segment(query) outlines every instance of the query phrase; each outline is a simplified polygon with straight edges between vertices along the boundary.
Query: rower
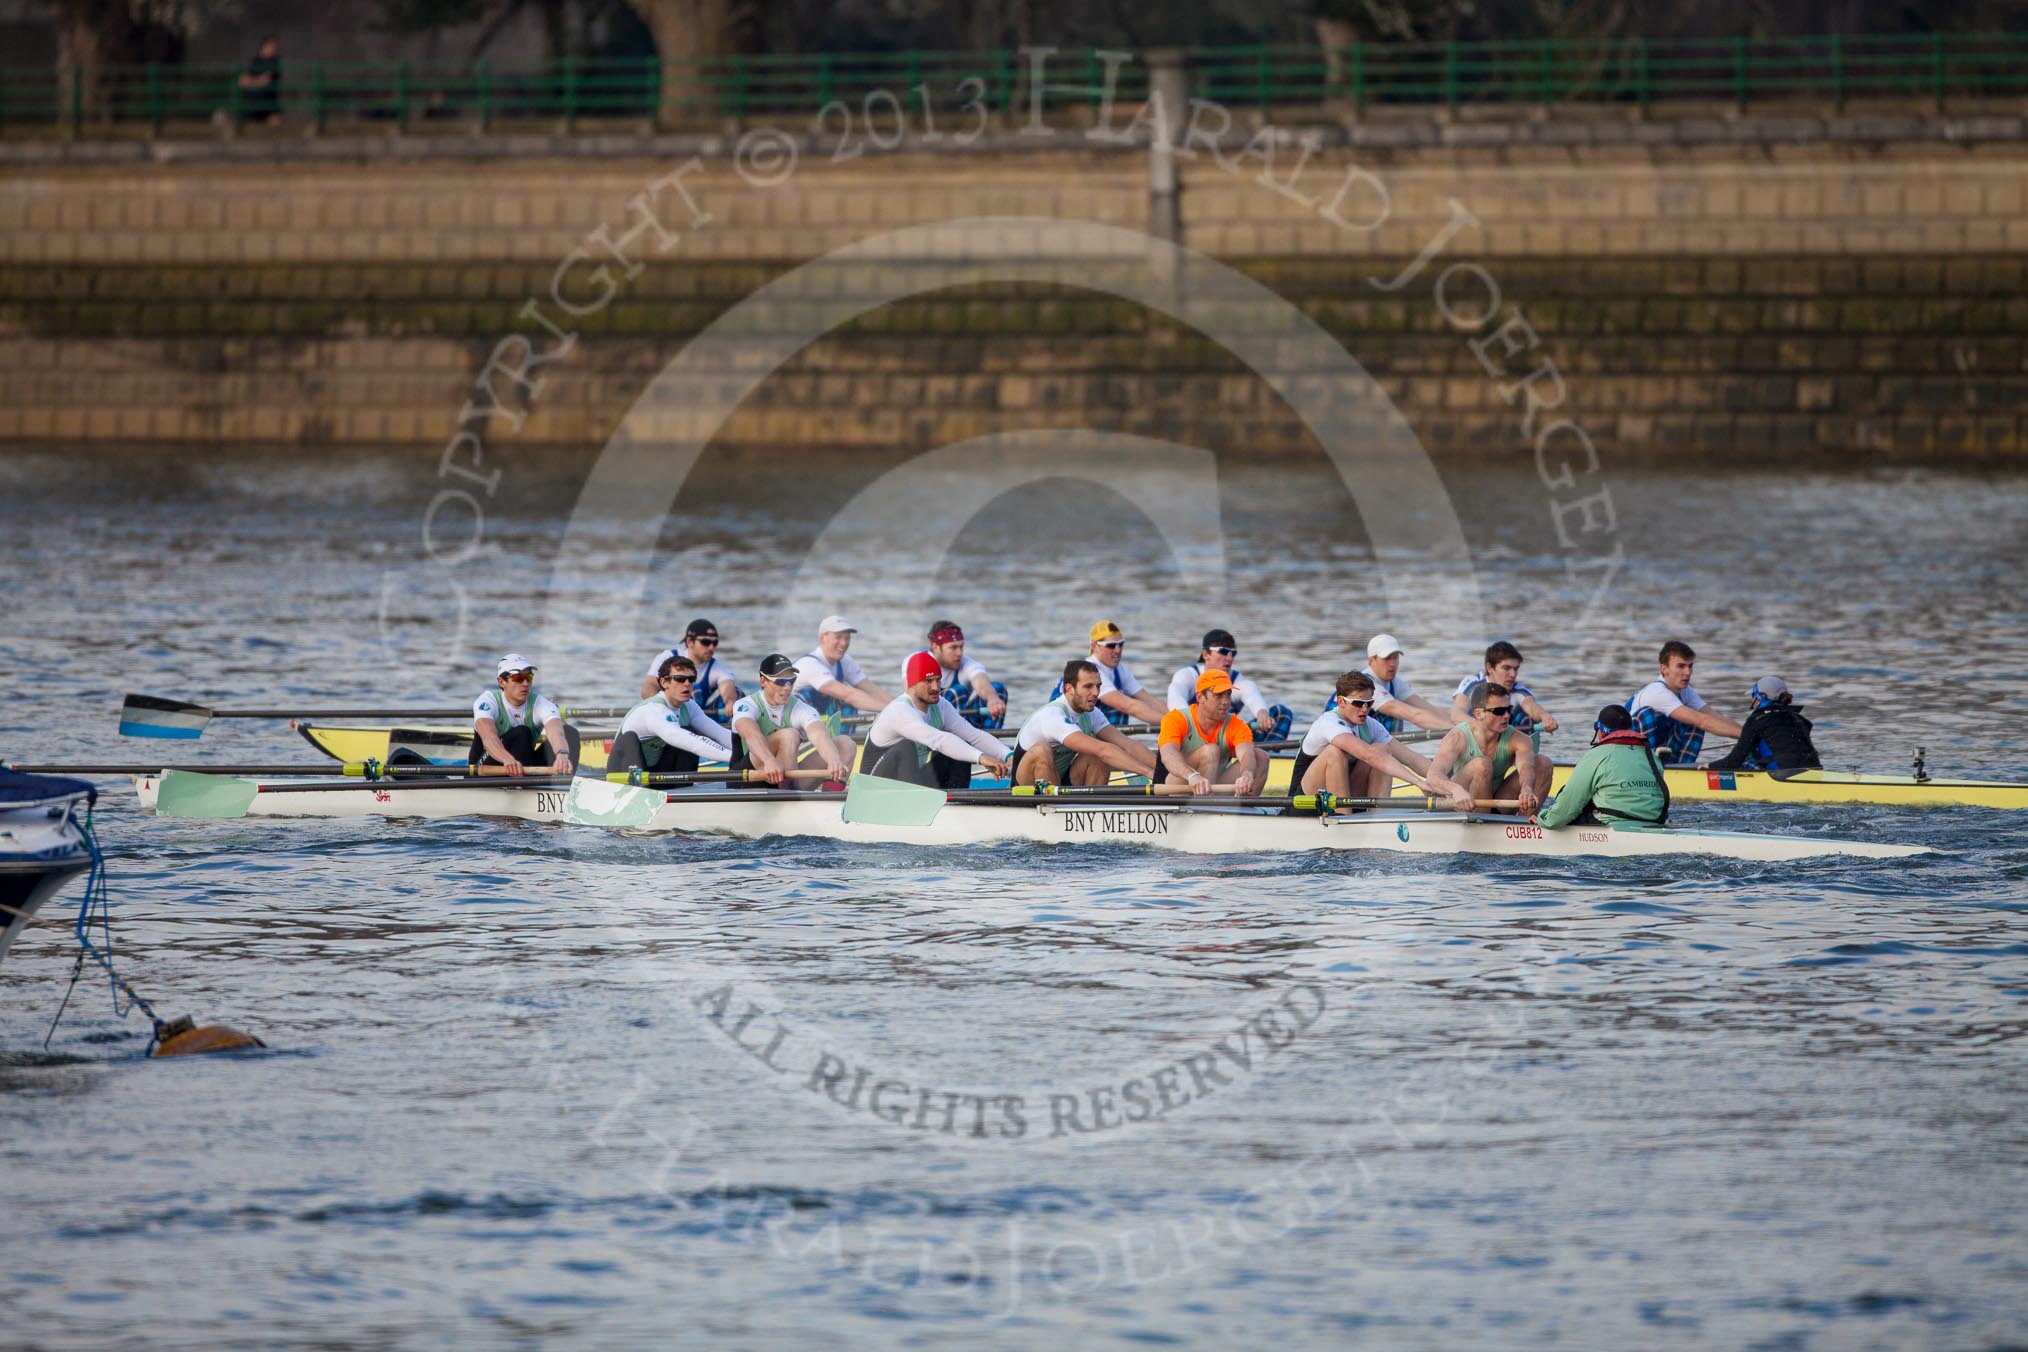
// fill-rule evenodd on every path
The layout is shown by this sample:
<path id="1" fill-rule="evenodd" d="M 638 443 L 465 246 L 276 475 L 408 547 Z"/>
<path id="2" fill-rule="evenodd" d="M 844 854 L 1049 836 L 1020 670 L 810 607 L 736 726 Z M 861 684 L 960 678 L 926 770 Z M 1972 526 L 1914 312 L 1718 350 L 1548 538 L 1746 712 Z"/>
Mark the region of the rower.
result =
<path id="1" fill-rule="evenodd" d="M 509 776 L 522 776 L 528 763 L 539 761 L 542 748 L 549 748 L 549 771 L 558 774 L 572 774 L 578 746 L 577 733 L 565 727 L 558 706 L 534 690 L 535 665 L 519 652 L 511 652 L 502 657 L 496 667 L 496 687 L 479 694 L 473 702 L 474 735 L 468 755 L 468 765 L 502 765 Z"/>
<path id="2" fill-rule="evenodd" d="M 1232 682 L 1234 714 L 1253 723 L 1259 736 L 1264 739 L 1286 738 L 1293 719 L 1293 712 L 1285 705 L 1270 705 L 1256 683 L 1236 671 L 1237 644 L 1232 632 L 1216 627 L 1204 634 L 1199 661 L 1181 666 L 1173 675 L 1167 693 L 1169 710 L 1184 709 L 1195 703 L 1197 697 L 1195 683 L 1204 670 L 1224 670 Z"/>
<path id="3" fill-rule="evenodd" d="M 894 698 L 868 678 L 858 662 L 847 654 L 857 629 L 844 616 L 833 614 L 820 622 L 818 646 L 795 663 L 797 694 L 822 716 L 836 714 L 847 706 L 878 715 Z"/>
<path id="4" fill-rule="evenodd" d="M 1342 673 L 1336 684 L 1335 707 L 1315 720 L 1305 735 L 1290 775 L 1295 792 L 1310 794 L 1327 791 L 1336 798 L 1381 798 L 1391 795 L 1393 779 L 1401 779 L 1434 796 L 1449 796 L 1460 810 L 1470 810 L 1472 800 L 1458 785 L 1441 777 L 1431 777 L 1431 761 L 1395 740 L 1371 713 L 1376 698 L 1371 678 L 1362 671 Z"/>
<path id="5" fill-rule="evenodd" d="M 1632 727 L 1632 717 L 1622 705 L 1609 705 L 1601 710 L 1595 723 L 1591 749 L 1579 760 L 1560 794 L 1531 819 L 1544 828 L 1554 829 L 1573 824 L 1596 825 L 1620 821 L 1660 826 L 1666 823 L 1670 802 L 1666 779 L 1645 736 Z"/>
<path id="6" fill-rule="evenodd" d="M 1428 699 L 1415 694 L 1412 687 L 1398 675 L 1403 653 L 1399 641 L 1390 634 L 1379 634 L 1369 641 L 1366 674 L 1373 682 L 1376 694 L 1375 715 L 1390 734 L 1400 732 L 1405 724 L 1411 724 L 1429 731 L 1447 732 L 1454 724 Z"/>
<path id="7" fill-rule="evenodd" d="M 642 699 L 650 699 L 660 693 L 662 664 L 670 657 L 687 656 L 697 669 L 696 696 L 701 709 L 715 717 L 725 718 L 741 694 L 729 666 L 717 656 L 721 636 L 713 621 L 700 617 L 689 622 L 681 645 L 665 649 L 649 664 L 640 693 Z"/>
<path id="8" fill-rule="evenodd" d="M 834 780 L 845 780 L 856 753 L 851 738 L 832 732 L 824 720 L 796 690 L 800 670 L 785 654 L 773 653 L 764 658 L 759 669 L 761 684 L 757 691 L 736 701 L 732 717 L 732 731 L 736 739 L 731 769 L 756 769 L 773 784 L 782 784 L 784 773 L 814 753 Z M 801 746 L 806 737 L 810 748 Z"/>
<path id="9" fill-rule="evenodd" d="M 956 622 L 941 618 L 931 625 L 927 634 L 928 650 L 939 662 L 939 697 L 950 702 L 967 721 L 978 727 L 993 729 L 1003 726 L 1006 712 L 1006 686 L 991 679 L 983 665 L 965 654 L 965 634 Z"/>
<path id="10" fill-rule="evenodd" d="M 1625 702 L 1634 728 L 1646 736 L 1661 765 L 1694 764 L 1706 732 L 1738 738 L 1741 725 L 1707 710 L 1706 703 L 1690 684 L 1696 655 L 1687 643 L 1672 639 L 1664 643 L 1658 655 L 1660 674 Z"/>
<path id="11" fill-rule="evenodd" d="M 1017 744 L 1020 755 L 1013 782 L 1018 785 L 1034 784 L 1096 786 L 1108 784 L 1113 770 L 1152 778 L 1156 772 L 1156 756 L 1106 720 L 1097 708 L 1102 684 L 1098 665 L 1086 658 L 1067 661 L 1058 687 L 1062 692 L 1029 717 L 1020 729 Z"/>
<path id="12" fill-rule="evenodd" d="M 1165 712 L 1143 696 L 1144 688 L 1123 660 L 1124 634 L 1114 621 L 1102 620 L 1092 625 L 1089 632 L 1090 644 L 1087 657 L 1097 668 L 1101 686 L 1099 704 L 1108 721 L 1117 727 L 1136 720 L 1151 725 L 1160 723 Z M 1065 693 L 1061 684 L 1050 693 L 1053 700 Z"/>
<path id="13" fill-rule="evenodd" d="M 911 655 L 904 667 L 905 692 L 880 712 L 868 733 L 866 774 L 952 791 L 969 788 L 973 764 L 983 764 L 995 776 L 1006 779 L 1009 769 L 1003 744 L 989 733 L 971 726 L 941 693 L 943 667 L 937 657 L 924 650 Z"/>
<path id="14" fill-rule="evenodd" d="M 1766 676 L 1757 681 L 1747 695 L 1753 706 L 1730 753 L 1718 760 L 1710 762 L 1703 768 L 1725 772 L 1742 768 L 1766 771 L 1776 778 L 1784 778 L 1806 769 L 1821 769 L 1821 760 L 1811 735 L 1812 722 L 1803 716 L 1786 682 L 1778 676 Z"/>
<path id="15" fill-rule="evenodd" d="M 1430 775 L 1452 781 L 1474 800 L 1484 801 L 1517 798 L 1521 815 L 1532 814 L 1547 791 L 1555 768 L 1547 757 L 1536 755 L 1529 738 L 1517 734 L 1509 725 L 1514 704 L 1510 690 L 1500 683 L 1487 681 L 1471 694 L 1471 718 L 1458 724 L 1441 742 L 1433 759 Z"/>
<path id="16" fill-rule="evenodd" d="M 696 664 L 686 656 L 674 655 L 664 658 L 658 679 L 663 691 L 652 699 L 644 701 L 628 713 L 608 755 L 607 768 L 614 771 L 643 770 L 653 773 L 687 773 L 696 771 L 702 761 L 729 762 L 732 752 L 732 734 L 708 715 L 694 697 L 698 676 Z"/>
<path id="17" fill-rule="evenodd" d="M 1231 784 L 1239 796 L 1247 796 L 1267 779 L 1267 755 L 1256 746 L 1249 725 L 1231 714 L 1232 682 L 1224 670 L 1205 670 L 1196 683 L 1197 702 L 1185 710 L 1171 710 L 1161 717 L 1156 784 L 1168 781 L 1188 782 L 1194 795 L 1210 793 L 1214 785 Z"/>
<path id="18" fill-rule="evenodd" d="M 1523 660 L 1521 653 L 1513 644 L 1503 640 L 1494 642 L 1486 649 L 1482 671 L 1465 677 L 1461 680 L 1452 697 L 1451 716 L 1455 723 L 1469 717 L 1469 699 L 1478 685 L 1490 681 L 1506 686 L 1512 691 L 1516 706 L 1513 721 L 1514 730 L 1530 734 L 1533 746 L 1539 751 L 1542 733 L 1555 733 L 1560 723 L 1537 702 L 1530 689 L 1519 682 L 1518 677 Z"/>

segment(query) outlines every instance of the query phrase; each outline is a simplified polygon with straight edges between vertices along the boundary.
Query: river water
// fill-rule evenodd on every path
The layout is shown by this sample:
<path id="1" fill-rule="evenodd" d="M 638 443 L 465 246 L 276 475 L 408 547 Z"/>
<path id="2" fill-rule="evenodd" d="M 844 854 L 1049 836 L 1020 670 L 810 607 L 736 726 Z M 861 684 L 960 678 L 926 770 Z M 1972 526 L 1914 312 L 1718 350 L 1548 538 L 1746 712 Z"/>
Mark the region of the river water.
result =
<path id="1" fill-rule="evenodd" d="M 490 822 L 165 822 L 142 816 L 116 780 L 102 809 L 122 973 L 161 1008 L 258 1032 L 269 1053 L 150 1063 L 145 1029 L 88 976 L 43 1050 L 75 953 L 60 903 L 0 969 L 0 1341 L 53 1347 L 274 1345 L 1067 1345 L 2001 1347 L 2028 1328 L 2028 823 L 2020 813 L 1683 805 L 1679 821 L 1925 843 L 1947 852 L 1906 861 L 1760 865 L 1700 859 L 1545 864 L 1375 856 L 1201 859 L 1124 849 L 859 850 L 811 840 L 734 843 Z M 839 607 L 864 627 L 855 652 L 886 683 L 931 611 L 956 617 L 1025 714 L 1094 619 L 1119 619 L 1141 676 L 1159 687 L 1212 623 L 1239 633 L 1242 669 L 1303 711 L 1383 626 L 1409 649 L 1402 675 L 1443 696 L 1488 637 L 1514 638 L 1571 759 L 1596 706 L 1645 682 L 1662 637 L 1696 643 L 1702 691 L 1734 715 L 1754 676 L 1781 673 L 1806 701 L 1830 762 L 1900 770 L 1920 745 L 1933 772 L 2024 778 L 2028 476 L 2015 469 L 1607 465 L 1613 528 L 1559 541 L 1556 492 L 1523 463 L 1446 463 L 1447 504 L 1398 504 L 1428 548 L 1375 557 L 1344 482 L 1322 466 L 1234 462 L 1141 485 L 1017 484 L 954 535 L 930 490 L 899 515 L 844 510 L 896 463 L 727 461 L 691 476 L 651 548 L 589 512 L 566 524 L 586 463 L 512 464 L 477 523 L 430 519 L 439 554 L 458 528 L 482 550 L 466 562 L 418 561 L 423 522 L 442 483 L 430 458 L 185 460 L 81 454 L 0 461 L 0 565 L 6 580 L 0 758 L 136 758 L 162 749 L 111 736 L 125 691 L 237 705 L 464 703 L 508 646 L 536 656 L 549 689 L 583 703 L 628 704 L 646 659 L 695 612 L 717 620 L 739 671 Z M 175 758 L 256 763 L 310 755 L 286 725 L 219 722 Z M 1624 558 L 1603 606 L 1578 558 L 1619 545 Z M 577 589 L 547 603 L 557 559 Z M 1445 552 L 1452 511 L 1470 567 Z"/>

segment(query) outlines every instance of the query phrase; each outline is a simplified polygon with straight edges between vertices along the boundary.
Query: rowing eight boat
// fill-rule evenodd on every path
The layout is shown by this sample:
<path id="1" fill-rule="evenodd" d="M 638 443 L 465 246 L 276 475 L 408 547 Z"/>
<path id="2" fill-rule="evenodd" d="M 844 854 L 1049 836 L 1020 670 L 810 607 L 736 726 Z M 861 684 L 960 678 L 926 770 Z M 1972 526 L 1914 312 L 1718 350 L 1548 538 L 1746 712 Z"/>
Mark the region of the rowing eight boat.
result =
<path id="1" fill-rule="evenodd" d="M 729 793 L 703 788 L 671 792 L 579 779 L 569 785 L 418 786 L 399 782 L 367 787 L 345 780 L 342 788 L 299 781 L 260 784 L 244 815 L 282 817 L 505 817 L 531 821 L 634 826 L 648 830 L 722 834 L 753 839 L 772 836 L 812 836 L 865 844 L 895 844 L 940 848 L 1010 842 L 1131 844 L 1203 854 L 1295 852 L 1368 849 L 1427 854 L 1463 853 L 1548 858 L 1708 855 L 1755 861 L 1782 861 L 1829 855 L 1886 859 L 1929 852 L 1922 847 L 1797 835 L 1784 836 L 1677 828 L 1577 827 L 1548 831 L 1512 818 L 1389 810 L 1345 816 L 1283 815 L 1272 809 L 1155 802 L 1143 804 L 1081 803 L 1076 800 L 1010 800 L 1006 805 L 950 804 L 925 826 L 845 821 L 842 795 Z M 143 807 L 154 809 L 162 780 L 146 775 L 135 780 Z"/>
<path id="2" fill-rule="evenodd" d="M 1806 771 L 1785 779 L 1750 770 L 1720 772 L 1677 766 L 1663 772 L 1673 801 L 1705 801 L 1912 806 L 1969 806 L 2017 810 L 2028 809 L 2028 784 L 1995 781 L 1919 779 L 1912 776 L 1824 770 Z M 298 729 L 312 745 L 341 762 L 385 761 L 388 751 L 389 727 L 345 727 L 299 724 Z M 471 730 L 443 727 L 414 730 L 439 739 L 423 748 L 442 763 L 464 764 Z M 1263 793 L 1287 794 L 1293 761 L 1291 757 L 1274 757 Z M 583 771 L 604 770 L 610 740 L 587 737 L 581 747 Z M 1573 767 L 1558 765 L 1551 792 L 1562 791 Z M 1397 783 L 1397 796 L 1421 797 L 1409 784 Z"/>

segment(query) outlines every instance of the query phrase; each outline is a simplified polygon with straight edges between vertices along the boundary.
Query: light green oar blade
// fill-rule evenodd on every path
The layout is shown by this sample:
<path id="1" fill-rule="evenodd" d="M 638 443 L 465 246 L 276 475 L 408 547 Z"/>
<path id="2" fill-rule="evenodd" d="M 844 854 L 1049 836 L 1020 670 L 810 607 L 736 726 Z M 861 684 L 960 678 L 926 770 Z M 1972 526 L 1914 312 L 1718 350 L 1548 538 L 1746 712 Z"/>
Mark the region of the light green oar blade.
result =
<path id="1" fill-rule="evenodd" d="M 257 785 L 253 781 L 186 771 L 170 770 L 161 778 L 156 805 L 158 815 L 180 818 L 216 819 L 234 819 L 244 817 L 257 794 Z"/>
<path id="2" fill-rule="evenodd" d="M 601 779 L 580 777 L 573 780 L 566 796 L 565 813 L 567 820 L 574 823 L 610 827 L 646 828 L 652 825 L 656 814 L 668 797 L 663 790 L 609 783 Z"/>
<path id="3" fill-rule="evenodd" d="M 946 794 L 940 790 L 860 773 L 851 777 L 843 809 L 843 821 L 893 826 L 925 826 L 933 822 L 947 802 Z"/>

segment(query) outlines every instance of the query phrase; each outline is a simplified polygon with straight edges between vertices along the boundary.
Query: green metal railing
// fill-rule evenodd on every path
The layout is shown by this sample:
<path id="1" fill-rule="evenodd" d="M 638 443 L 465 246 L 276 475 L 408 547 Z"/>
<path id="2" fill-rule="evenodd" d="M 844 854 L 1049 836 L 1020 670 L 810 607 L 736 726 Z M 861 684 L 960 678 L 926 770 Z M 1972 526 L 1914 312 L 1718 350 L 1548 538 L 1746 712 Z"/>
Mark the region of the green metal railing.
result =
<path id="1" fill-rule="evenodd" d="M 674 127 L 767 121 L 883 147 L 907 135 L 962 139 L 1011 114 L 1024 120 L 1037 98 L 1051 116 L 1099 104 L 1106 91 L 1101 53 L 1061 51 L 1051 54 L 1040 92 L 1031 96 L 1028 59 L 1013 51 L 913 52 L 743 56 L 665 63 L 650 58 L 565 60 L 537 70 L 501 71 L 485 61 L 469 64 L 290 62 L 276 91 L 245 87 L 239 65 L 105 66 L 86 78 L 67 68 L 0 68 L 0 133 L 161 134 L 171 127 L 260 125 L 425 128 L 431 125 L 636 120 Z M 2016 99 L 2028 96 L 2028 34 L 1935 34 L 1772 39 L 1558 40 L 1204 48 L 1186 53 L 1193 93 L 1226 105 L 1271 109 L 1323 104 L 1389 108 L 1684 102 L 1747 105 L 1793 101 Z M 1121 67 L 1111 95 L 1130 107 L 1147 98 L 1149 66 L 1135 58 Z"/>

